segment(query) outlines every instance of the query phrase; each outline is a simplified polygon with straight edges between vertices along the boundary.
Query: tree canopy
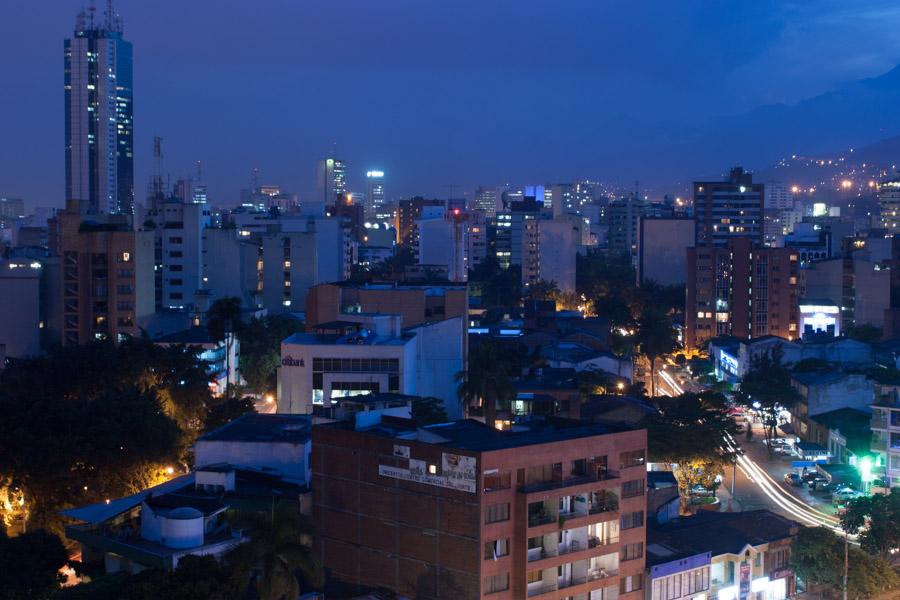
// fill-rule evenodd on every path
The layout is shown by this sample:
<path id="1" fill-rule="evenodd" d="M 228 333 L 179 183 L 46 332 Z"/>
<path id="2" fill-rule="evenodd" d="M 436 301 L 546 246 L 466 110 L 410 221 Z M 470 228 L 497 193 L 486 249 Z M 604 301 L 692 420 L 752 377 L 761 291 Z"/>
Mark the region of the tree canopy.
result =
<path id="1" fill-rule="evenodd" d="M 792 568 L 816 597 L 839 597 L 843 587 L 845 541 L 837 536 L 829 528 L 819 527 L 817 528 L 803 528 L 792 541 L 790 559 Z M 848 549 L 848 598 L 859 600 L 871 598 L 900 586 L 900 580 L 889 564 L 881 558 L 870 555 L 851 545 Z"/>
<path id="2" fill-rule="evenodd" d="M 0 583 L 0 600 L 40 600 L 48 598 L 58 589 L 61 582 L 59 569 L 65 565 L 69 556 L 58 537 L 43 530 L 31 531 L 13 538 L 8 538 L 0 526 Z"/>
<path id="3" fill-rule="evenodd" d="M 519 366 L 516 360 L 516 354 L 506 345 L 493 341 L 484 341 L 470 350 L 468 360 L 468 369 L 457 373 L 455 377 L 458 384 L 457 397 L 467 406 L 481 406 L 486 423 L 493 427 L 498 406 L 504 407 L 514 398 L 516 393 L 512 378 L 516 375 L 516 370 Z"/>
<path id="4" fill-rule="evenodd" d="M 258 394 L 274 393 L 277 386 L 277 370 L 280 365 L 281 342 L 288 337 L 304 330 L 304 323 L 288 315 L 274 315 L 250 320 L 237 332 L 241 347 L 240 368 L 243 377 L 251 391 Z"/>
<path id="5" fill-rule="evenodd" d="M 888 559 L 892 551 L 900 547 L 900 493 L 876 494 L 870 496 L 863 496 L 849 501 L 846 510 L 841 516 L 841 525 L 844 530 L 852 534 L 859 533 L 859 542 L 862 549 L 883 559 Z"/>
<path id="6" fill-rule="evenodd" d="M 779 412 L 784 409 L 789 409 L 799 400 L 799 395 L 792 385 L 789 369 L 782 363 L 783 351 L 779 345 L 752 358 L 750 370 L 742 380 L 737 397 L 745 404 L 754 406 L 758 403 L 758 409 L 762 415 L 765 437 L 768 442 L 775 438 Z M 770 454 L 774 451 L 772 444 L 767 444 Z"/>
<path id="7" fill-rule="evenodd" d="M 656 359 L 670 353 L 678 347 L 676 333 L 668 316 L 655 309 L 647 309 L 642 314 L 638 324 L 638 331 L 636 335 L 636 340 L 640 348 L 640 352 L 647 357 L 650 367 L 650 396 L 656 396 L 655 369 Z"/>
<path id="8" fill-rule="evenodd" d="M 713 392 L 686 393 L 674 398 L 655 397 L 659 411 L 648 416 L 643 423 L 647 429 L 649 461 L 671 464 L 678 486 L 682 504 L 682 512 L 686 510 L 692 487 L 699 484 L 711 488 L 717 476 L 722 474 L 725 466 L 731 463 L 732 458 L 723 446 L 723 436 L 737 432 L 737 426 L 728 414 L 724 396 Z"/>

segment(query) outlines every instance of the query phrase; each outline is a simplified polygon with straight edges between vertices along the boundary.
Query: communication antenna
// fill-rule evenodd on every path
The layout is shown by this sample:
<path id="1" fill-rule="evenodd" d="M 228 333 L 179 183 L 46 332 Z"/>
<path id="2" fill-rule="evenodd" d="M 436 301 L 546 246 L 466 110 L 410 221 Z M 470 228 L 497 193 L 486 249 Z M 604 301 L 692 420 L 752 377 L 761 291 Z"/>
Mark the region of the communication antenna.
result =
<path id="1" fill-rule="evenodd" d="M 89 21 L 89 29 L 94 30 L 94 16 L 96 11 L 96 7 L 93 0 L 92 0 L 90 5 L 88 9 Z"/>

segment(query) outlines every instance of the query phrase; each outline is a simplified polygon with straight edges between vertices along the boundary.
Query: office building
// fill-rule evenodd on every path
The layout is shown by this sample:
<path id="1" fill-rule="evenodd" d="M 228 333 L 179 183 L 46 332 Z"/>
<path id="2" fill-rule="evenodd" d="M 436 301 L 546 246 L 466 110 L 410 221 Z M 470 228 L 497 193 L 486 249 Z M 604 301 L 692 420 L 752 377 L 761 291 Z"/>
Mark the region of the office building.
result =
<path id="1" fill-rule="evenodd" d="M 211 300 L 227 297 L 239 297 L 244 307 L 262 307 L 262 249 L 258 240 L 253 240 L 250 235 L 244 236 L 240 235 L 240 230 L 229 228 L 207 228 L 202 231 L 203 281 L 203 288 L 210 291 Z"/>
<path id="2" fill-rule="evenodd" d="M 501 197 L 503 192 L 502 188 L 485 186 L 479 186 L 475 192 L 471 208 L 484 214 L 488 217 L 492 217 L 496 214 L 498 210 L 503 210 Z"/>
<path id="3" fill-rule="evenodd" d="M 420 427 L 410 420 L 378 414 L 371 419 L 324 424 L 313 428 L 313 516 L 322 525 L 314 545 L 317 556 L 332 578 L 354 588 L 383 588 L 406 597 L 437 599 L 480 598 L 594 598 L 632 600 L 643 598 L 645 526 L 646 431 L 563 419 L 524 419 L 511 430 L 499 431 L 471 419 Z"/>
<path id="4" fill-rule="evenodd" d="M 794 204 L 794 193 L 790 187 L 782 183 L 773 181 L 765 184 L 765 210 L 784 210 L 793 208 Z"/>
<path id="5" fill-rule="evenodd" d="M 65 41 L 65 164 L 66 200 L 78 200 L 84 213 L 134 214 L 134 198 L 132 74 L 132 44 L 123 38 L 121 17 L 114 13 L 111 1 L 102 20 L 94 18 L 94 9 L 79 14 L 73 36 Z"/>
<path id="6" fill-rule="evenodd" d="M 455 375 L 464 369 L 465 319 L 458 317 L 443 319 L 404 329 L 401 315 L 394 314 L 345 314 L 340 315 L 341 320 L 318 325 L 284 340 L 281 346 L 281 365 L 278 376 L 278 413 L 307 414 L 315 411 L 329 414 L 334 403 L 343 397 L 385 392 L 440 398 L 449 415 L 460 415 L 460 404 L 457 398 Z"/>
<path id="7" fill-rule="evenodd" d="M 0 197 L 0 229 L 10 229 L 17 221 L 25 216 L 24 199 Z"/>
<path id="8" fill-rule="evenodd" d="M 834 258 L 816 261 L 807 269 L 803 269 L 801 273 L 804 297 L 826 299 L 839 306 L 841 324 L 844 329 L 854 325 L 870 325 L 881 328 L 884 324 L 886 312 L 890 306 L 891 291 L 891 270 L 882 268 L 879 264 L 864 259 L 847 256 L 840 258 Z"/>
<path id="9" fill-rule="evenodd" d="M 696 222 L 696 245 L 705 245 L 726 246 L 728 241 L 734 238 L 751 238 L 762 244 L 764 240 L 764 213 L 765 191 L 764 184 L 752 182 L 752 175 L 738 166 L 731 170 L 729 178 L 725 181 L 693 182 L 693 203 Z"/>
<path id="10" fill-rule="evenodd" d="M 325 323 L 342 320 L 344 314 L 393 314 L 401 316 L 404 327 L 413 327 L 427 322 L 458 317 L 465 319 L 468 307 L 467 289 L 465 284 L 449 284 L 431 283 L 427 284 L 361 283 L 343 281 L 343 282 L 317 285 L 310 289 L 306 301 L 306 323 L 309 328 Z"/>
<path id="11" fill-rule="evenodd" d="M 557 219 L 543 219 L 538 221 L 539 241 L 538 272 L 538 279 L 545 281 L 555 281 L 560 292 L 575 293 L 576 269 L 576 259 L 577 249 L 580 245 L 580 229 L 573 222 L 564 216 Z"/>
<path id="12" fill-rule="evenodd" d="M 687 283 L 688 276 L 687 261 L 687 250 L 694 245 L 695 235 L 695 221 L 690 218 L 641 218 L 638 239 L 639 254 L 638 259 L 638 273 L 639 283 L 652 280 L 661 285 L 683 285 Z"/>
<path id="13" fill-rule="evenodd" d="M 711 338 L 721 335 L 728 335 L 745 338 L 773 335 L 789 339 L 798 338 L 799 313 L 798 256 L 795 250 L 784 248 L 766 248 L 755 244 L 753 238 L 731 238 L 724 247 L 704 246 L 689 248 L 687 255 L 688 276 L 685 333 L 685 342 L 688 347 L 696 347 Z"/>
<path id="14" fill-rule="evenodd" d="M 318 172 L 318 185 L 323 202 L 327 206 L 343 200 L 347 192 L 346 171 L 346 166 L 344 161 L 334 158 L 330 158 L 320 161 Z"/>
<path id="15" fill-rule="evenodd" d="M 467 260 L 467 268 L 471 270 L 477 267 L 487 257 L 489 249 L 488 232 L 488 222 L 486 213 L 476 210 L 468 213 L 467 218 L 467 248 L 466 252 Z"/>
<path id="16" fill-rule="evenodd" d="M 560 184 L 551 184 L 545 189 L 549 191 L 550 197 L 550 207 L 554 217 L 569 213 L 576 213 L 580 207 L 579 207 L 577 198 L 575 185 L 566 183 Z"/>
<path id="17" fill-rule="evenodd" d="M 634 261 L 638 254 L 638 243 L 640 222 L 645 213 L 647 208 L 644 200 L 635 195 L 629 195 L 628 197 L 612 201 L 606 211 L 608 223 L 608 247 L 610 251 L 619 254 L 626 254 Z"/>
<path id="18" fill-rule="evenodd" d="M 138 334 L 140 325 L 153 316 L 155 300 L 154 259 L 154 235 L 152 231 L 134 230 L 131 215 L 85 215 L 81 213 L 78 201 L 69 200 L 65 211 L 50 220 L 50 254 L 61 257 L 62 335 L 60 341 L 63 345 L 84 344 L 95 339 L 111 339 L 115 341 Z"/>
<path id="19" fill-rule="evenodd" d="M 223 339 L 214 339 L 207 328 L 203 326 L 193 326 L 188 329 L 160 336 L 153 340 L 154 344 L 164 347 L 172 347 L 191 348 L 195 350 L 197 359 L 205 366 L 209 381 L 210 390 L 216 397 L 226 393 L 228 386 L 235 386 L 241 382 L 239 371 L 240 344 L 237 336 L 233 331 L 227 330 Z"/>
<path id="20" fill-rule="evenodd" d="M 385 201 L 385 175 L 383 171 L 377 170 L 372 170 L 367 172 L 366 176 L 367 180 L 366 207 L 365 213 L 366 219 L 374 219 L 377 214 L 381 211 Z"/>
<path id="21" fill-rule="evenodd" d="M 880 212 L 880 226 L 886 230 L 889 236 L 900 232 L 898 228 L 898 223 L 900 223 L 900 177 L 895 177 L 890 179 L 880 182 L 878 188 L 878 197 Z"/>
<path id="22" fill-rule="evenodd" d="M 203 247 L 204 231 L 212 223 L 208 204 L 195 201 L 191 199 L 199 189 L 188 188 L 186 182 L 180 182 L 182 196 L 174 195 L 160 205 L 157 213 L 149 217 L 156 223 L 156 265 L 158 308 L 183 308 L 192 306 L 195 292 L 204 287 L 203 276 Z"/>
<path id="23" fill-rule="evenodd" d="M 262 261 L 261 273 L 263 306 L 272 313 L 302 311 L 308 290 L 314 285 L 344 280 L 347 276 L 346 269 L 351 263 L 347 261 L 345 242 L 345 231 L 340 221 L 335 219 L 282 219 L 280 229 L 261 235 Z"/>

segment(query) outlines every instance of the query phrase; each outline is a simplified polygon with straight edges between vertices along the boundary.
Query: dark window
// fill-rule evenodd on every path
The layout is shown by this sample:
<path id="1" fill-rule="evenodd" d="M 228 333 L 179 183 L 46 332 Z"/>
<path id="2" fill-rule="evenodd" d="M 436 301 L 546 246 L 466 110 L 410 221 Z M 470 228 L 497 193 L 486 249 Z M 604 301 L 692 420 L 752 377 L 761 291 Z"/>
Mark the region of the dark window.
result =
<path id="1" fill-rule="evenodd" d="M 485 508 L 485 524 L 488 524 L 496 522 L 505 521 L 509 519 L 509 510 L 510 506 L 509 503 L 501 503 L 499 504 L 490 505 Z"/>
<path id="2" fill-rule="evenodd" d="M 170 265 L 169 270 L 173 272 L 179 272 L 183 271 L 183 266 L 181 265 Z"/>
<path id="3" fill-rule="evenodd" d="M 490 560 L 509 555 L 509 538 L 504 538 L 484 543 L 484 560 Z"/>
<path id="4" fill-rule="evenodd" d="M 621 515 L 621 524 L 620 529 L 625 530 L 633 528 L 642 527 L 643 525 L 643 518 L 644 514 L 643 511 L 637 511 L 629 513 Z"/>
<path id="5" fill-rule="evenodd" d="M 644 449 L 620 453 L 620 468 L 622 469 L 632 467 L 641 466 L 645 464 L 645 450 Z"/>
<path id="6" fill-rule="evenodd" d="M 643 479 L 639 480 L 635 480 L 624 482 L 622 486 L 622 497 L 627 498 L 644 495 L 645 484 Z"/>
<path id="7" fill-rule="evenodd" d="M 637 542 L 639 543 L 626 544 L 621 547 L 620 561 L 626 561 L 638 559 L 643 557 L 643 542 Z"/>
<path id="8" fill-rule="evenodd" d="M 182 244 L 184 240 L 180 237 L 170 237 L 169 239 L 169 243 L 172 244 Z"/>
<path id="9" fill-rule="evenodd" d="M 169 256 L 173 258 L 179 258 L 183 257 L 183 252 L 181 251 L 169 251 Z"/>
<path id="10" fill-rule="evenodd" d="M 484 586 L 483 594 L 489 594 L 507 590 L 509 587 L 509 573 L 504 573 L 496 575 L 484 577 Z"/>
<path id="11" fill-rule="evenodd" d="M 501 473 L 496 472 L 492 473 L 485 473 L 483 479 L 484 491 L 487 492 L 508 489 L 511 487 L 511 475 L 509 472 Z"/>

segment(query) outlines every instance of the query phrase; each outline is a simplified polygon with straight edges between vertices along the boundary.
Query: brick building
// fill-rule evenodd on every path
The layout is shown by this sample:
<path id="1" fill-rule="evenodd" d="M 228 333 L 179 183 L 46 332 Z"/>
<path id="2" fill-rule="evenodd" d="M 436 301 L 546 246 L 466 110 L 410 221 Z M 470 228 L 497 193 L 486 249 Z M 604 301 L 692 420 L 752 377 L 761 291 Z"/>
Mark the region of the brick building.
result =
<path id="1" fill-rule="evenodd" d="M 695 347 L 716 336 L 729 335 L 741 338 L 749 338 L 773 335 L 791 340 L 799 336 L 799 299 L 797 251 L 793 249 L 761 247 L 750 237 L 736 237 L 728 240 L 724 247 L 706 245 L 688 249 L 688 274 L 685 333 L 685 342 L 688 347 Z"/>
<path id="2" fill-rule="evenodd" d="M 59 342 L 65 345 L 86 343 L 95 339 L 110 339 L 117 341 L 126 336 L 137 334 L 141 323 L 153 316 L 155 307 L 154 251 L 154 234 L 150 231 L 135 231 L 130 215 L 80 215 L 78 201 L 70 200 L 65 210 L 49 221 L 50 250 L 52 255 L 61 257 L 61 301 L 52 303 L 61 309 L 62 336 Z"/>
<path id="3" fill-rule="evenodd" d="M 646 431 L 561 419 L 527 420 L 506 431 L 494 430 L 477 421 L 465 420 L 417 428 L 410 420 L 383 416 L 356 422 L 339 422 L 316 426 L 312 434 L 313 510 L 319 529 L 315 550 L 330 579 L 357 588 L 384 588 L 416 598 L 487 598 L 509 600 L 516 598 L 608 600 L 642 598 L 645 542 Z"/>

